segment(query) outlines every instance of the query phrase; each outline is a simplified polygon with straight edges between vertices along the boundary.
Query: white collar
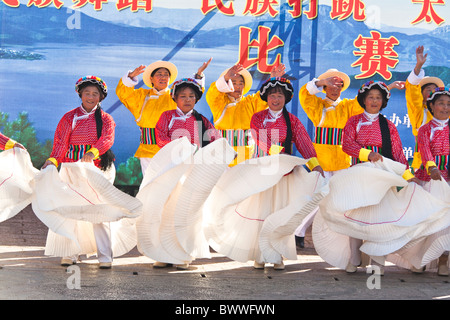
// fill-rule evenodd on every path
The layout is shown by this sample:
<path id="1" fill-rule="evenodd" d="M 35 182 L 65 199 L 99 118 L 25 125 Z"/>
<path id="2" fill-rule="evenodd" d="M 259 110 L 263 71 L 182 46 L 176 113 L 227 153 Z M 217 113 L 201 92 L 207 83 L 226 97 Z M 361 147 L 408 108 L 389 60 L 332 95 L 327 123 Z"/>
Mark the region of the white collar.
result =
<path id="1" fill-rule="evenodd" d="M 75 128 L 77 121 L 83 119 L 88 118 L 91 114 L 95 113 L 96 109 L 97 109 L 98 105 L 91 110 L 91 112 L 87 112 L 82 105 L 79 107 L 79 111 L 83 114 L 79 116 L 76 114 L 75 113 L 72 123 L 72 130 Z"/>
<path id="2" fill-rule="evenodd" d="M 372 123 L 378 119 L 379 115 L 379 113 L 375 114 L 371 114 L 365 111 L 364 111 L 363 115 L 363 119 L 360 119 L 357 125 L 356 131 L 359 132 L 361 127 L 364 126 L 368 125 L 372 125 Z M 364 117 L 367 120 L 369 121 L 364 121 Z"/>
<path id="3" fill-rule="evenodd" d="M 331 99 L 327 97 L 326 97 L 323 99 L 331 104 L 330 108 L 331 107 L 336 107 L 342 100 L 339 96 L 338 99 L 334 100 Z"/>
<path id="4" fill-rule="evenodd" d="M 276 119 L 280 117 L 282 115 L 282 111 L 284 110 L 274 111 L 269 108 L 268 109 L 269 113 L 272 117 Z"/>
<path id="5" fill-rule="evenodd" d="M 169 129 L 171 129 L 175 121 L 180 120 L 185 121 L 192 115 L 193 111 L 193 109 L 187 113 L 185 114 L 177 107 L 175 110 L 176 115 L 173 115 L 170 122 L 168 126 Z"/>
<path id="6" fill-rule="evenodd" d="M 364 113 L 364 116 L 368 119 L 366 120 L 372 121 L 376 121 L 374 120 L 378 119 L 379 115 L 379 113 L 373 114 L 369 113 L 366 111 L 364 111 L 363 115 Z"/>
<path id="7" fill-rule="evenodd" d="M 169 89 L 169 87 L 167 87 L 164 89 L 159 91 L 155 88 L 151 88 L 153 89 L 153 93 L 159 96 L 165 94 Z"/>
<path id="8" fill-rule="evenodd" d="M 441 120 L 434 118 L 432 120 L 436 125 L 444 127 L 445 126 L 449 123 L 449 119 Z"/>
<path id="9" fill-rule="evenodd" d="M 193 112 L 194 109 L 191 110 L 185 114 L 181 109 L 180 110 L 178 106 L 176 109 L 176 113 L 180 116 L 186 117 L 187 118 L 191 116 Z"/>

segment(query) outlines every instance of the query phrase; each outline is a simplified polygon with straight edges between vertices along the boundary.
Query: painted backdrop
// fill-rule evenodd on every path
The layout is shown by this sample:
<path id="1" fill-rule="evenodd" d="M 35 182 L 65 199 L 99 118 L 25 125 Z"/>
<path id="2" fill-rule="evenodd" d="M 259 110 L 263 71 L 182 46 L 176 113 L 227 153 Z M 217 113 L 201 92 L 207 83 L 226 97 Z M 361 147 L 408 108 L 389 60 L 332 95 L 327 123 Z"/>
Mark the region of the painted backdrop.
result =
<path id="1" fill-rule="evenodd" d="M 102 107 L 113 116 L 117 125 L 114 149 L 117 167 L 128 165 L 139 143 L 139 131 L 130 112 L 121 104 L 114 92 L 120 77 L 141 64 L 147 65 L 156 60 L 169 60 L 177 65 L 180 77 L 192 76 L 200 65 L 213 56 L 213 60 L 206 72 L 206 87 L 218 78 L 222 71 L 238 62 L 244 64 L 252 73 L 255 80 L 252 90 L 256 91 L 268 75 L 272 64 L 281 62 L 287 66 L 287 75 L 293 82 L 297 93 L 306 82 L 331 68 L 336 68 L 349 74 L 352 79 L 351 87 L 343 93 L 343 97 L 354 97 L 361 84 L 369 79 L 383 80 L 387 83 L 397 80 L 405 80 L 415 64 L 415 48 L 423 44 L 429 56 L 425 68 L 427 74 L 440 77 L 446 84 L 450 84 L 449 60 L 450 38 L 450 0 L 234 0 L 116 0 L 1 0 L 0 5 L 0 115 L 0 130 L 4 130 L 7 123 L 27 122 L 41 151 L 49 149 L 58 122 L 64 113 L 81 103 L 73 88 L 76 80 L 82 76 L 92 74 L 102 77 L 109 87 L 109 94 Z M 407 157 L 412 157 L 414 141 L 406 111 L 404 92 L 395 90 L 385 113 L 398 127 Z M 287 108 L 299 117 L 311 134 L 313 129 L 296 97 Z M 211 117 L 211 111 L 203 98 L 195 108 L 206 116 Z M 25 132 L 19 126 L 15 132 L 17 140 Z"/>

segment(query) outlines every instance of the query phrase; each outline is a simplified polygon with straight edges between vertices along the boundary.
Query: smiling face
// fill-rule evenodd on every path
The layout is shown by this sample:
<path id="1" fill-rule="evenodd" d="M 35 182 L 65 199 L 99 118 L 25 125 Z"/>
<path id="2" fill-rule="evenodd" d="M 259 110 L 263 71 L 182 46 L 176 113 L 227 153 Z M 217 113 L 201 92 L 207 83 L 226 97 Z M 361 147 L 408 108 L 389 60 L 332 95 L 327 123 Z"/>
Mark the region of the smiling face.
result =
<path id="1" fill-rule="evenodd" d="M 439 120 L 445 120 L 449 119 L 450 115 L 450 96 L 445 94 L 441 94 L 434 102 L 430 103 L 430 107 L 432 111 L 433 115 L 433 117 Z"/>
<path id="2" fill-rule="evenodd" d="M 178 108 L 185 114 L 192 110 L 194 107 L 196 103 L 197 99 L 195 92 L 192 88 L 188 87 L 178 88 L 177 90 L 174 97 L 174 101 L 176 102 Z"/>
<path id="3" fill-rule="evenodd" d="M 267 102 L 270 109 L 271 110 L 275 112 L 282 110 L 285 105 L 286 99 L 285 95 L 284 94 L 281 90 L 279 91 L 275 91 L 275 90 L 271 92 L 267 95 Z"/>
<path id="4" fill-rule="evenodd" d="M 378 113 L 381 109 L 383 105 L 384 101 L 383 95 L 381 91 L 377 89 L 371 89 L 366 95 L 364 99 L 365 109 L 368 113 L 374 114 Z"/>
<path id="5" fill-rule="evenodd" d="M 150 80 L 153 85 L 154 88 L 159 91 L 166 89 L 168 87 L 170 78 L 170 72 L 165 68 L 159 68 L 152 73 L 152 76 L 150 76 Z"/>
<path id="6" fill-rule="evenodd" d="M 234 88 L 234 92 L 228 94 L 232 97 L 236 99 L 239 99 L 243 94 L 243 93 L 245 86 L 245 82 L 243 76 L 239 74 L 236 75 L 231 77 L 230 79 L 232 82 Z"/>
<path id="7" fill-rule="evenodd" d="M 96 85 L 90 85 L 80 90 L 80 97 L 82 101 L 82 105 L 84 109 L 88 112 L 92 111 L 99 103 L 103 98 L 103 96 L 99 89 Z"/>

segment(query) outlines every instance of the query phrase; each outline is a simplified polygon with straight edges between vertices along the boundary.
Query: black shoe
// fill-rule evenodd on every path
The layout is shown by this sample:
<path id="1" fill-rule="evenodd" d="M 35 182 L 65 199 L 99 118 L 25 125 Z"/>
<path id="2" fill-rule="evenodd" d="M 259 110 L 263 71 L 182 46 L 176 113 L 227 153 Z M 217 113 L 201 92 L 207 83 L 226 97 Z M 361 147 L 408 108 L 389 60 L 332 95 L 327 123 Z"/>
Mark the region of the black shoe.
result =
<path id="1" fill-rule="evenodd" d="M 302 249 L 300 248 L 304 248 L 304 237 L 301 237 L 295 236 L 295 239 L 297 248 Z"/>

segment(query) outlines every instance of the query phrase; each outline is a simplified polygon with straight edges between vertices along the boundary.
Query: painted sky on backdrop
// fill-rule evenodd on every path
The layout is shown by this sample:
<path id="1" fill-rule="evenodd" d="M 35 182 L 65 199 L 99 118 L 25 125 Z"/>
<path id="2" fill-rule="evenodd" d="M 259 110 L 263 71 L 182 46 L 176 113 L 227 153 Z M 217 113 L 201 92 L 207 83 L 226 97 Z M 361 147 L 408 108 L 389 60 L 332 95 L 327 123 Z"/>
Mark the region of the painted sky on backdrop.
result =
<path id="1" fill-rule="evenodd" d="M 411 21 L 418 17 L 423 5 L 414 3 L 410 0 L 363 0 L 366 7 L 366 14 L 367 18 L 365 22 L 370 28 L 378 29 L 384 31 L 399 31 L 391 28 L 396 28 L 405 29 L 400 31 L 409 34 L 420 34 L 437 28 L 438 26 L 434 23 L 420 22 L 412 26 Z M 111 3 L 107 3 L 103 4 L 103 12 L 97 12 L 93 10 L 92 5 L 87 5 L 81 8 L 80 11 L 97 19 L 108 21 L 116 21 L 123 17 L 122 23 L 134 23 L 130 17 L 138 15 L 142 18 L 146 15 L 151 15 L 152 13 L 146 13 L 142 11 L 135 13 L 120 11 L 115 10 L 115 1 L 111 0 Z M 202 0 L 152 0 L 153 8 L 192 9 L 196 9 L 200 11 Z M 445 20 L 439 27 L 450 25 L 450 0 L 446 0 L 446 5 L 434 5 L 434 9 L 439 16 Z M 242 16 L 246 4 L 246 0 L 234 0 L 235 16 Z M 332 0 L 318 0 L 319 5 L 326 5 L 331 6 Z M 70 1 L 65 1 L 64 7 L 69 8 L 74 4 Z M 27 4 L 29 0 L 19 0 L 23 5 Z M 163 26 L 170 26 L 165 24 L 170 23 L 170 21 L 162 22 Z M 215 1 L 209 0 L 209 4 Z M 399 19 L 399 13 L 401 13 L 401 19 Z M 285 0 L 278 0 L 283 3 Z M 386 8 L 392 8 L 387 11 Z"/>

